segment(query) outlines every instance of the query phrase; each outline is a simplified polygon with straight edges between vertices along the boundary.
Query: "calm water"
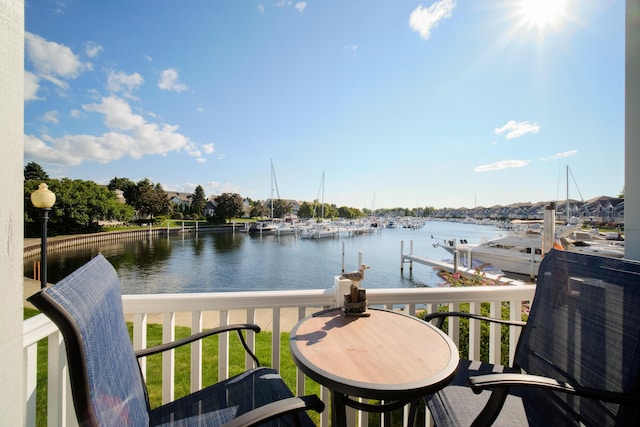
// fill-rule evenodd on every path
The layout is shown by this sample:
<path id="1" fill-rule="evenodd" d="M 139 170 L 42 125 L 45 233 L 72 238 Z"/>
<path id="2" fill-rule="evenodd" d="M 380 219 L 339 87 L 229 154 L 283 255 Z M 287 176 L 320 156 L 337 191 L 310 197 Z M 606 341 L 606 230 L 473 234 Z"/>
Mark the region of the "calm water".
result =
<path id="1" fill-rule="evenodd" d="M 357 270 L 359 251 L 364 262 L 369 265 L 363 285 L 368 288 L 401 288 L 438 285 L 441 281 L 429 266 L 414 264 L 412 275 L 406 264 L 404 274 L 400 270 L 402 240 L 407 254 L 412 240 L 414 255 L 435 259 L 444 259 L 449 257 L 445 250 L 431 246 L 434 242 L 452 238 L 465 238 L 471 243 L 501 235 L 503 231 L 492 227 L 469 224 L 430 221 L 421 229 L 380 229 L 369 235 L 316 240 L 300 239 L 294 236 L 249 236 L 244 233 L 206 233 L 164 236 L 133 241 L 103 242 L 77 249 L 49 254 L 49 281 L 55 283 L 100 252 L 115 266 L 122 281 L 124 294 L 211 292 L 250 290 L 274 290 L 330 288 L 333 284 L 333 277 L 341 273 L 344 247 L 345 271 Z M 25 276 L 32 277 L 33 262 L 33 258 L 25 260 Z"/>

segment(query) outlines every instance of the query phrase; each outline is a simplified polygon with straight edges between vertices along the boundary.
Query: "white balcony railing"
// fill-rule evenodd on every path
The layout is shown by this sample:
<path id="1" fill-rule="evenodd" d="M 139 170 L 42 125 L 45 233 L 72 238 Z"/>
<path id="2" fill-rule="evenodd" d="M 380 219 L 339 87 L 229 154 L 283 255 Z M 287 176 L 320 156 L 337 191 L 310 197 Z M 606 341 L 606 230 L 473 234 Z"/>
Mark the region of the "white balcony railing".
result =
<path id="1" fill-rule="evenodd" d="M 148 323 L 162 323 L 163 342 L 172 341 L 178 319 L 184 324 L 185 315 L 194 333 L 202 330 L 205 317 L 209 323 L 212 316 L 220 324 L 244 322 L 256 323 L 272 331 L 271 366 L 279 369 L 281 361 L 281 332 L 287 332 L 297 320 L 319 309 L 338 305 L 337 287 L 321 290 L 184 294 L 128 295 L 123 297 L 125 315 L 133 322 L 133 344 L 136 349 L 146 348 L 146 328 Z M 413 315 L 423 309 L 433 313 L 441 305 L 448 305 L 450 311 L 458 311 L 461 304 L 469 303 L 471 313 L 480 313 L 481 303 L 489 303 L 491 317 L 500 317 L 503 302 L 509 303 L 509 319 L 519 320 L 534 294 L 535 286 L 499 286 L 491 287 L 387 289 L 367 289 L 368 304 L 403 311 Z M 42 340 L 48 341 L 47 426 L 76 425 L 68 382 L 66 360 L 61 334 L 43 314 L 24 321 L 24 344 L 27 426 L 36 426 L 37 347 Z M 174 388 L 174 360 L 172 351 L 162 355 L 162 402 L 173 400 Z M 191 390 L 202 388 L 202 349 L 199 344 L 191 344 Z M 218 343 L 219 381 L 229 376 L 228 336 L 223 336 Z M 501 327 L 491 326 L 489 338 L 489 362 L 499 363 L 501 351 Z M 462 357 L 480 358 L 480 322 L 472 322 L 469 331 L 469 354 Z M 519 332 L 518 328 L 510 327 L 509 332 L 509 356 L 512 361 Z M 459 345 L 459 323 L 453 319 L 449 325 L 449 336 Z M 303 373 L 297 372 L 295 394 L 305 394 Z M 320 426 L 329 426 L 329 415 L 326 409 L 320 419 Z M 330 398 L 328 390 L 321 389 L 321 397 L 328 406 Z M 367 425 L 367 418 L 364 414 L 358 418 L 359 425 Z M 255 337 L 250 333 L 247 340 L 250 346 L 255 346 Z M 146 374 L 146 363 L 142 360 L 142 371 Z M 251 367 L 251 360 L 246 360 L 247 367 Z"/>

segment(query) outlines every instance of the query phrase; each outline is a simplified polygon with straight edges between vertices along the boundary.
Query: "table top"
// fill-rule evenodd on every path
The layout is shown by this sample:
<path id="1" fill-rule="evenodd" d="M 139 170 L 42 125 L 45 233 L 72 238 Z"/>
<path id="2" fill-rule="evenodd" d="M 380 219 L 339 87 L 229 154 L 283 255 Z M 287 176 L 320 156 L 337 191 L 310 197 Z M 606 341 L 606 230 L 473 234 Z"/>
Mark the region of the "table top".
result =
<path id="1" fill-rule="evenodd" d="M 316 313 L 301 320 L 293 329 L 290 336 L 290 350 L 297 365 L 308 377 L 336 392 L 351 396 L 373 399 L 402 400 L 410 399 L 435 392 L 449 383 L 455 374 L 459 360 L 457 347 L 443 332 L 421 319 L 398 312 L 372 308 L 368 309 L 369 317 L 355 317 L 345 316 L 339 307 Z"/>

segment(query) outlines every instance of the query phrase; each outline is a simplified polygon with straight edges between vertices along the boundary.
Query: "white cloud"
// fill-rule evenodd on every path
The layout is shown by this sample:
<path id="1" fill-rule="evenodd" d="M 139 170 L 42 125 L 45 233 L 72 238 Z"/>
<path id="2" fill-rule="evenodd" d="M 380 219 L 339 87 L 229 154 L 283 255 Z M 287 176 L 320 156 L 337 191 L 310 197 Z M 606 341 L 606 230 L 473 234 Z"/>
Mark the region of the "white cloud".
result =
<path id="1" fill-rule="evenodd" d="M 512 120 L 506 123 L 503 127 L 494 129 L 494 134 L 502 134 L 506 132 L 506 139 L 511 139 L 519 137 L 528 134 L 533 134 L 538 133 L 541 128 L 538 123 L 532 123 L 528 121 L 520 122 L 518 123 Z"/>
<path id="2" fill-rule="evenodd" d="M 217 181 L 212 181 L 201 185 L 205 191 L 205 194 L 209 197 L 213 195 L 219 195 L 222 193 L 220 190 L 222 183 Z"/>
<path id="3" fill-rule="evenodd" d="M 37 95 L 39 88 L 39 78 L 34 74 L 28 71 L 25 71 L 24 76 L 24 98 L 25 102 L 42 99 Z"/>
<path id="4" fill-rule="evenodd" d="M 144 83 L 144 79 L 139 73 L 127 74 L 123 72 L 119 72 L 109 71 L 107 78 L 107 89 L 112 92 L 131 91 L 136 89 Z"/>
<path id="5" fill-rule="evenodd" d="M 442 20 L 452 17 L 452 12 L 456 5 L 455 0 L 442 0 L 434 3 L 426 9 L 421 4 L 410 14 L 409 25 L 411 29 L 419 33 L 422 38 L 426 40 L 430 38 L 432 30 L 438 26 Z"/>
<path id="6" fill-rule="evenodd" d="M 191 148 L 193 149 L 187 150 L 188 155 L 195 157 L 201 158 L 202 156 L 202 152 L 199 150 L 195 148 Z"/>
<path id="7" fill-rule="evenodd" d="M 55 80 L 57 75 L 60 78 L 72 79 L 76 77 L 85 70 L 91 69 L 91 64 L 81 62 L 69 47 L 54 42 L 48 41 L 41 37 L 26 31 L 25 36 L 25 41 L 26 55 L 33 65 L 36 73 L 40 76 L 50 76 L 52 80 Z"/>
<path id="8" fill-rule="evenodd" d="M 79 118 L 82 117 L 83 112 L 77 109 L 73 109 L 69 111 L 71 112 L 70 113 L 71 117 L 75 118 Z"/>
<path id="9" fill-rule="evenodd" d="M 71 166 L 78 165 L 86 161 L 102 163 L 108 163 L 126 156 L 136 159 L 155 154 L 164 155 L 170 152 L 185 150 L 190 154 L 199 155 L 195 145 L 190 139 L 177 132 L 178 127 L 160 123 L 148 123 L 140 116 L 132 113 L 128 104 L 122 99 L 113 96 L 103 99 L 101 103 L 85 105 L 85 111 L 103 113 L 105 124 L 116 131 L 107 132 L 101 135 L 68 135 L 58 138 L 54 138 L 48 135 L 37 137 L 33 135 L 25 135 L 24 139 L 25 151 L 25 157 L 48 163 Z"/>
<path id="10" fill-rule="evenodd" d="M 188 86 L 184 84 L 179 82 L 178 71 L 173 68 L 162 71 L 158 85 L 159 88 L 165 90 L 177 92 L 182 92 L 188 89 Z"/>
<path id="11" fill-rule="evenodd" d="M 47 81 L 53 84 L 59 88 L 63 90 L 67 90 L 69 88 L 69 84 L 65 81 L 61 79 L 53 77 L 52 75 L 39 75 L 40 79 L 43 80 Z"/>
<path id="12" fill-rule="evenodd" d="M 557 153 L 552 156 L 541 159 L 544 161 L 550 161 L 573 156 L 577 154 L 579 152 L 576 150 L 571 150 L 563 152 Z"/>
<path id="13" fill-rule="evenodd" d="M 131 133 L 135 143 L 134 148 L 136 148 L 128 153 L 134 158 L 138 158 L 148 154 L 157 154 L 166 155 L 166 153 L 173 151 L 179 151 L 185 149 L 189 149 L 193 144 L 187 137 L 177 132 L 178 127 L 165 124 L 145 124 L 135 128 Z"/>
<path id="14" fill-rule="evenodd" d="M 508 160 L 506 161 L 502 161 L 491 164 L 485 165 L 480 165 L 473 170 L 476 172 L 484 172 L 515 168 L 523 167 L 529 164 L 531 162 L 528 160 Z"/>
<path id="15" fill-rule="evenodd" d="M 274 7 L 279 8 L 288 7 L 292 7 L 301 14 L 305 11 L 308 4 L 307 2 L 298 2 L 294 3 L 290 0 L 278 0 L 274 5 Z M 258 10 L 262 13 L 264 13 L 265 7 L 261 2 L 258 6 Z"/>
<path id="16" fill-rule="evenodd" d="M 199 163 L 205 163 L 206 161 L 206 159 L 204 158 L 199 158 L 195 160 Z"/>
<path id="17" fill-rule="evenodd" d="M 257 8 L 260 13 L 264 13 L 265 11 L 265 9 L 264 4 L 260 3 Z"/>
<path id="18" fill-rule="evenodd" d="M 358 46 L 356 45 L 345 45 L 344 48 L 346 51 L 351 52 L 352 56 L 355 57 L 358 49 Z"/>
<path id="19" fill-rule="evenodd" d="M 138 126 L 142 126 L 145 121 L 143 117 L 133 113 L 128 103 L 119 97 L 113 96 L 102 98 L 101 103 L 97 104 L 91 104 L 83 105 L 83 110 L 97 112 L 103 114 L 105 119 L 105 125 L 112 129 L 125 131 L 133 129 Z"/>
<path id="20" fill-rule="evenodd" d="M 103 51 L 103 47 L 100 45 L 94 42 L 89 41 L 84 44 L 85 53 L 88 57 L 92 58 L 97 56 Z"/>
<path id="21" fill-rule="evenodd" d="M 59 120 L 57 116 L 58 112 L 54 110 L 49 111 L 45 112 L 41 118 L 42 121 L 50 123 L 55 123 L 55 124 L 59 123 Z"/>
<path id="22" fill-rule="evenodd" d="M 208 144 L 204 144 L 203 143 L 202 148 L 206 155 L 207 154 L 211 154 L 215 151 L 213 142 Z"/>

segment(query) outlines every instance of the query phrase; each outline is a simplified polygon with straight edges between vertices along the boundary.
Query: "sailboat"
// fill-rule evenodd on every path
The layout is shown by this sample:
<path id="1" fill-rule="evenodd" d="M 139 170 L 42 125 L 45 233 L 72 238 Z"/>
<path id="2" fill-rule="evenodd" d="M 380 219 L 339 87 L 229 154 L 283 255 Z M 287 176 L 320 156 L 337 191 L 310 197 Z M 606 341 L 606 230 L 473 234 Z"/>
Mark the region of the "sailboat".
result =
<path id="1" fill-rule="evenodd" d="M 319 193 L 322 192 L 321 205 L 321 216 L 318 222 L 300 232 L 300 238 L 307 239 L 317 239 L 337 237 L 339 234 L 339 228 L 329 223 L 324 223 L 324 172 L 323 170 Z M 316 212 L 314 207 L 314 217 Z"/>
<path id="2" fill-rule="evenodd" d="M 280 197 L 272 159 L 271 162 L 271 187 L 270 210 L 270 219 L 267 221 L 256 221 L 249 229 L 248 233 L 251 235 L 287 235 L 294 234 L 297 232 L 296 228 L 286 223 L 281 219 L 274 218 L 274 187 L 279 201 Z"/>

